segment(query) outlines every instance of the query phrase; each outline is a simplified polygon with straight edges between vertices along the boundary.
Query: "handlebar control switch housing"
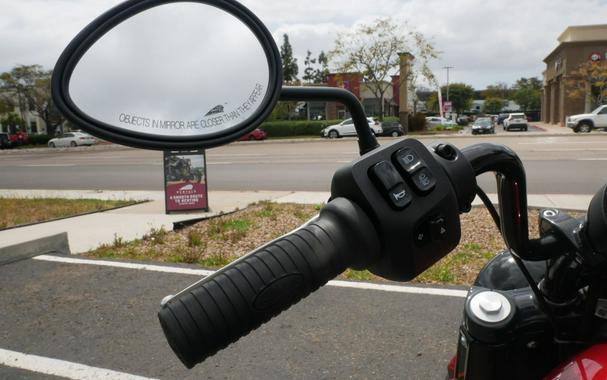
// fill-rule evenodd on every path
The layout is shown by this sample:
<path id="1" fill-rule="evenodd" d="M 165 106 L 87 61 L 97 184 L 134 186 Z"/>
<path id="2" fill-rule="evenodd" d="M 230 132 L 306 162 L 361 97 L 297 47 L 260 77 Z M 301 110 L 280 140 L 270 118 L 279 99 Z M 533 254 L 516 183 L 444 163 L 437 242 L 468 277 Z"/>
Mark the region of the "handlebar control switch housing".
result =
<path id="1" fill-rule="evenodd" d="M 406 281 L 415 277 L 455 248 L 461 237 L 459 215 L 460 207 L 457 194 L 447 172 L 448 168 L 438 161 L 441 157 L 416 140 L 408 139 L 388 144 L 374 150 L 338 170 L 333 177 L 331 189 L 332 198 L 343 197 L 352 201 L 361 207 L 374 223 L 380 238 L 381 250 L 380 259 L 368 270 L 389 280 Z"/>

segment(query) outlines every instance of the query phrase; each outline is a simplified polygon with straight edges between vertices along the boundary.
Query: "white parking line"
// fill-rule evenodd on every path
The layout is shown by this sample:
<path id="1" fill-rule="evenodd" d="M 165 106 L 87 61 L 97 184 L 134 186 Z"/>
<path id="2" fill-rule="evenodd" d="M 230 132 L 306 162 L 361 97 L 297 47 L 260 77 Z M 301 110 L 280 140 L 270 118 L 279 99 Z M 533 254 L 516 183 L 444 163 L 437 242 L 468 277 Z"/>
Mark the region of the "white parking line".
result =
<path id="1" fill-rule="evenodd" d="M 2 349 L 0 347 L 0 364 L 9 367 L 27 370 L 33 372 L 73 379 L 84 380 L 154 380 L 154 379 L 115 371 L 107 369 L 94 367 L 62 360 L 33 355 Z"/>
<path id="2" fill-rule="evenodd" d="M 119 262 L 100 260 L 92 260 L 45 255 L 41 255 L 33 258 L 35 260 L 72 264 L 85 265 L 93 265 L 129 269 L 181 274 L 201 276 L 207 276 L 215 272 L 209 270 L 184 268 L 178 267 Z M 371 283 L 333 280 L 328 282 L 329 286 L 345 288 L 351 288 L 401 293 L 433 295 L 464 298 L 466 297 L 468 291 L 455 289 L 435 288 L 394 285 Z"/>
<path id="3" fill-rule="evenodd" d="M 17 167 L 72 167 L 77 165 L 75 164 L 27 164 L 23 165 L 17 165 Z"/>

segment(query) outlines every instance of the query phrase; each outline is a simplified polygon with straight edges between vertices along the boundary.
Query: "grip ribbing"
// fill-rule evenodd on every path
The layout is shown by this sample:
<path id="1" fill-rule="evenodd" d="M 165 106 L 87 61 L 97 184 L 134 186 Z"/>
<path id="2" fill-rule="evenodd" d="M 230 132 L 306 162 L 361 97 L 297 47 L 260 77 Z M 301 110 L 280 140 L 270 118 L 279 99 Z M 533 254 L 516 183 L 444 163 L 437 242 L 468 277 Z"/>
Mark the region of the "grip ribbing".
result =
<path id="1" fill-rule="evenodd" d="M 190 368 L 248 333 L 308 295 L 349 267 L 365 268 L 374 262 L 379 252 L 379 244 L 376 232 L 370 220 L 358 206 L 343 198 L 338 198 L 328 203 L 319 216 L 300 228 L 252 252 L 193 285 L 164 303 L 158 315 L 162 327 L 170 346 L 184 364 Z"/>

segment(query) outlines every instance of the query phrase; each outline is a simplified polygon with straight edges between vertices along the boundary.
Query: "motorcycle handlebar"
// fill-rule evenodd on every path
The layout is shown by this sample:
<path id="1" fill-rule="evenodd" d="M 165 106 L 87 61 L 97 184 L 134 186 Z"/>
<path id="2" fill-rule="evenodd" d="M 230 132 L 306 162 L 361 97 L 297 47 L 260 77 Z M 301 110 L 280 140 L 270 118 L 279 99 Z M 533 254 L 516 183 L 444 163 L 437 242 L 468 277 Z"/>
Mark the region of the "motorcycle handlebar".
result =
<path id="1" fill-rule="evenodd" d="M 545 260 L 553 255 L 560 241 L 549 238 L 545 238 L 530 240 L 528 232 L 528 224 L 526 178 L 524 167 L 516 153 L 506 146 L 489 143 L 481 143 L 466 147 L 461 150 L 464 156 L 468 161 L 477 175 L 487 172 L 496 172 L 499 209 L 501 223 L 501 232 L 509 247 L 517 256 L 525 260 L 536 261 Z"/>
<path id="2" fill-rule="evenodd" d="M 294 231 L 256 250 L 187 288 L 163 303 L 158 315 L 164 333 L 171 347 L 184 365 L 190 368 L 214 353 L 247 334 L 328 282 L 349 267 L 360 269 L 367 267 L 376 259 L 380 251 L 380 245 L 376 230 L 366 214 L 355 204 L 345 198 L 336 198 L 327 204 L 316 218 Z"/>

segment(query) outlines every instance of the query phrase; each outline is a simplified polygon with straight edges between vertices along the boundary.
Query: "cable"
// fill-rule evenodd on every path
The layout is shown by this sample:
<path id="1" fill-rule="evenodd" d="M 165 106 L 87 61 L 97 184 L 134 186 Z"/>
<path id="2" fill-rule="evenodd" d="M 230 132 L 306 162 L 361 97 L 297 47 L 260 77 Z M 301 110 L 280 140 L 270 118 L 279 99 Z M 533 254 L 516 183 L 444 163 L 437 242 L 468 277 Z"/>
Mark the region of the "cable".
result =
<path id="1" fill-rule="evenodd" d="M 550 308 L 534 280 L 524 264 L 523 260 L 509 247 L 508 243 L 505 238 L 504 241 L 516 264 L 528 283 L 532 292 L 535 296 L 540 308 L 546 315 L 553 327 L 556 327 L 555 319 L 550 310 Z M 501 218 L 492 202 L 483 190 L 477 185 L 476 186 L 475 191 L 491 215 L 495 223 L 498 230 L 501 234 Z"/>
<path id="2" fill-rule="evenodd" d="M 485 206 L 491 215 L 494 221 L 499 232 L 501 233 L 501 222 L 500 217 L 496 209 L 489 198 L 483 190 L 477 185 L 476 186 L 475 191 L 478 196 L 482 201 Z"/>

